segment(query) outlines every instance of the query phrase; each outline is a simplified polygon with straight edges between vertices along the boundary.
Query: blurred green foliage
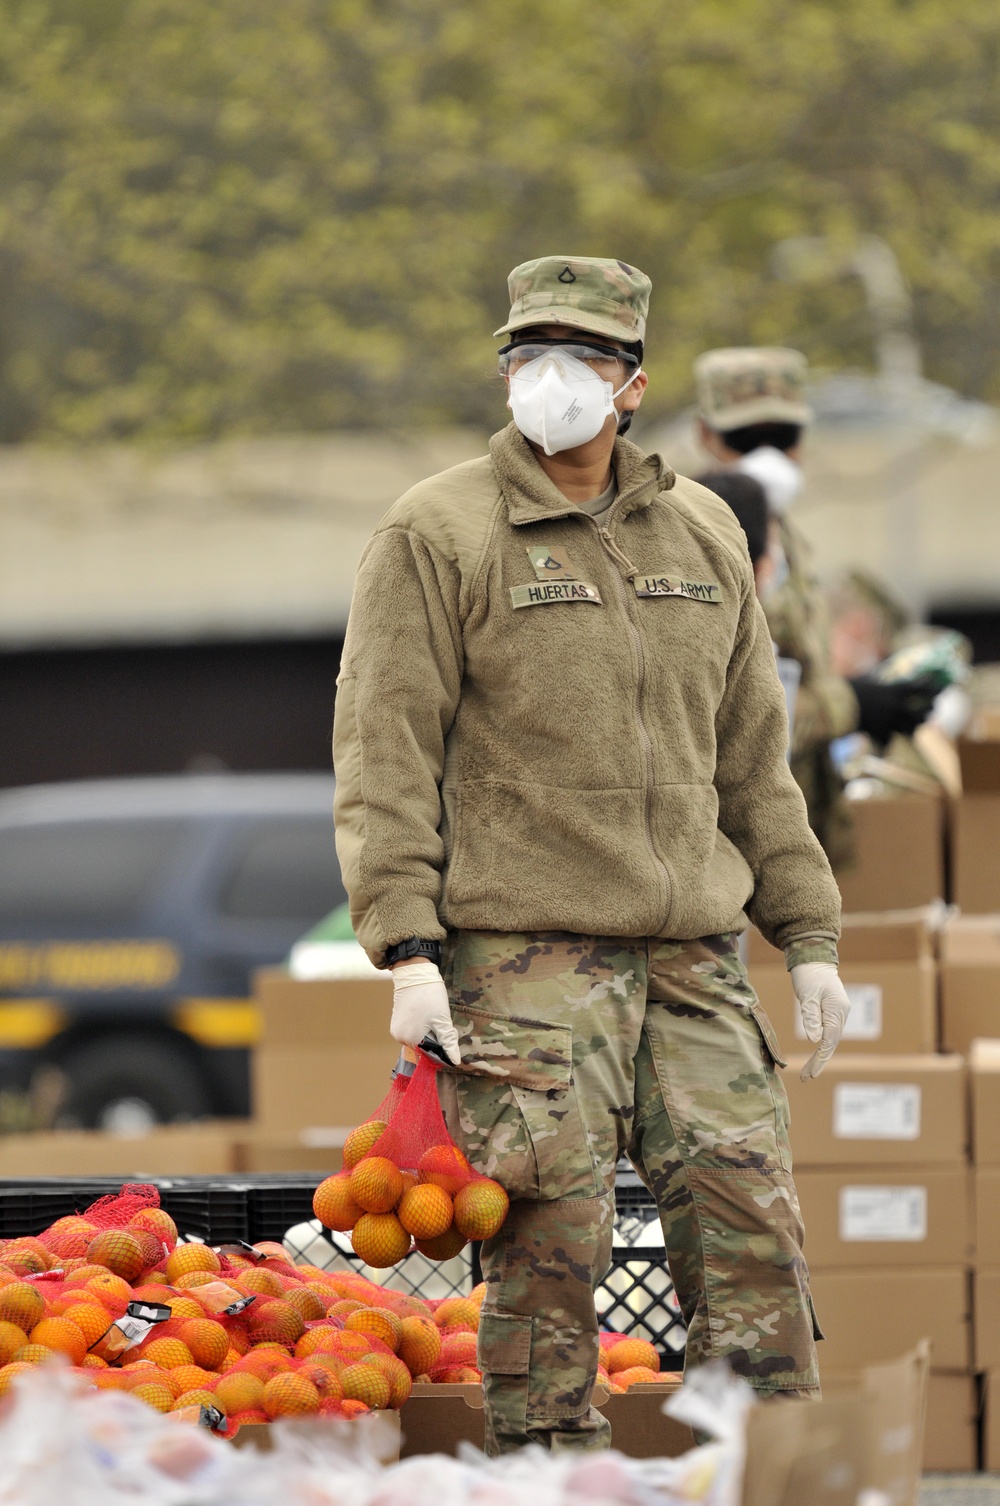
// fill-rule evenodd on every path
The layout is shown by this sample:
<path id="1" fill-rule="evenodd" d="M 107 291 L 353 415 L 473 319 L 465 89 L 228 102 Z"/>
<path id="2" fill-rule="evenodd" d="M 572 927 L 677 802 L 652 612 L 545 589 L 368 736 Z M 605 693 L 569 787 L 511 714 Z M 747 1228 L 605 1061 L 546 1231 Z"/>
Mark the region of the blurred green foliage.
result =
<path id="1" fill-rule="evenodd" d="M 237 433 L 458 422 L 495 425 L 502 415 L 490 333 L 506 312 L 505 274 L 518 260 L 551 251 L 622 256 L 653 276 L 649 407 L 662 412 L 688 399 L 692 355 L 707 345 L 754 340 L 796 343 L 818 362 L 871 364 L 871 327 L 854 279 L 801 288 L 774 276 L 770 248 L 788 234 L 823 233 L 845 244 L 870 231 L 891 243 L 914 290 L 929 374 L 971 394 L 1000 398 L 1000 67 L 1000 6 L 988 0 L 572 0 L 15 0 L 0 5 L 0 439 L 177 441 Z"/>

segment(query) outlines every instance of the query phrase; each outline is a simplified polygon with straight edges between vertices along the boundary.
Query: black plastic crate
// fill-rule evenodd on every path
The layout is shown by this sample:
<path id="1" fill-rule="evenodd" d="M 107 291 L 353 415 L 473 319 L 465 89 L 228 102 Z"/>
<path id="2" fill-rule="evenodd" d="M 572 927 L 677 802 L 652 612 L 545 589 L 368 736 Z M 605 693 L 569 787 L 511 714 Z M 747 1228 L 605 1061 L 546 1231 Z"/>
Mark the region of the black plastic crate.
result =
<path id="1" fill-rule="evenodd" d="M 313 1195 L 321 1178 L 304 1173 L 278 1173 L 248 1178 L 247 1204 L 249 1233 L 246 1237 L 252 1242 L 266 1239 L 280 1241 L 284 1239 L 286 1231 L 296 1225 L 313 1219 Z"/>
<path id="2" fill-rule="evenodd" d="M 0 1237 L 5 1238 L 39 1234 L 58 1218 L 81 1212 L 100 1197 L 117 1192 L 122 1185 L 121 1178 L 49 1178 L 13 1179 L 0 1181 Z"/>

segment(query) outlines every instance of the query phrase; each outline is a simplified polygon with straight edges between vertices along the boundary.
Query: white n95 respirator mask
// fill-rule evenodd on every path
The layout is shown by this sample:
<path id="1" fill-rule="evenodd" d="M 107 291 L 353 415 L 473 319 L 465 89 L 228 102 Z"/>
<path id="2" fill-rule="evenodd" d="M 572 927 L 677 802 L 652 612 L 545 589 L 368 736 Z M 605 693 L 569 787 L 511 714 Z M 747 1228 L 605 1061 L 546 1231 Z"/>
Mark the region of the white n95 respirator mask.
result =
<path id="1" fill-rule="evenodd" d="M 548 456 L 584 444 L 597 436 L 610 414 L 615 413 L 614 400 L 634 380 L 638 370 L 617 390 L 583 361 L 559 349 L 539 355 L 510 375 L 508 404 L 516 425 L 525 437 L 538 444 Z"/>

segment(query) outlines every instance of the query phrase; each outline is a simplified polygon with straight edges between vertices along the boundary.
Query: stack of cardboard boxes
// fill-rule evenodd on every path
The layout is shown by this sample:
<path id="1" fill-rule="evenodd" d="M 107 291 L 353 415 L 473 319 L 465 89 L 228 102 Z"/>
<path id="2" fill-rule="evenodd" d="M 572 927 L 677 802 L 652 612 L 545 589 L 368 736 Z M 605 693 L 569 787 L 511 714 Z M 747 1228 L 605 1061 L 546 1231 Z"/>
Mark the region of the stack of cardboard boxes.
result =
<path id="1" fill-rule="evenodd" d="M 820 1078 L 802 1084 L 799 1073 L 808 1051 L 783 957 L 755 934 L 750 937 L 750 975 L 791 1059 L 784 1077 L 790 1102 L 795 1173 L 807 1235 L 807 1251 L 818 1317 L 826 1337 L 819 1353 L 826 1378 L 895 1357 L 925 1337 L 933 1342 L 924 1467 L 946 1469 L 976 1468 L 978 1395 L 973 1362 L 970 1306 L 973 1242 L 967 1069 L 961 1055 L 938 1055 L 934 913 L 926 912 L 846 917 L 841 948 L 842 972 L 853 1002 L 841 1047 Z"/>
<path id="2" fill-rule="evenodd" d="M 261 1015 L 261 1038 L 254 1052 L 252 1074 L 254 1125 L 235 1145 L 236 1168 L 243 1172 L 313 1171 L 323 1175 L 340 1168 L 342 1146 L 349 1130 L 370 1116 L 387 1092 L 400 1049 L 389 1036 L 392 990 L 388 977 L 307 982 L 294 981 L 284 970 L 272 969 L 257 974 L 255 997 Z"/>

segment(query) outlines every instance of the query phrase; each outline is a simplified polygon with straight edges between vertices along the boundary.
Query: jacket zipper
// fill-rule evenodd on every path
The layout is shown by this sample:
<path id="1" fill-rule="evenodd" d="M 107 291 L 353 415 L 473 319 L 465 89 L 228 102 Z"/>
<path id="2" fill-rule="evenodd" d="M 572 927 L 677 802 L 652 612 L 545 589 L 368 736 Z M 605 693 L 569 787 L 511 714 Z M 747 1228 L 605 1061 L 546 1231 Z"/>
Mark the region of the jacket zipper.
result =
<path id="1" fill-rule="evenodd" d="M 636 653 L 637 675 L 634 714 L 640 742 L 644 755 L 646 772 L 644 807 L 644 827 L 647 844 L 654 867 L 661 879 L 665 901 L 663 919 L 666 925 L 672 901 L 670 876 L 656 849 L 652 830 L 651 808 L 654 780 L 654 768 L 652 742 L 642 714 L 642 696 L 645 680 L 645 657 L 640 632 L 633 618 L 627 588 L 620 573 L 620 565 L 623 561 L 631 570 L 635 569 L 614 543 L 607 529 L 593 520 L 602 545 L 612 561 L 612 572 Z"/>

